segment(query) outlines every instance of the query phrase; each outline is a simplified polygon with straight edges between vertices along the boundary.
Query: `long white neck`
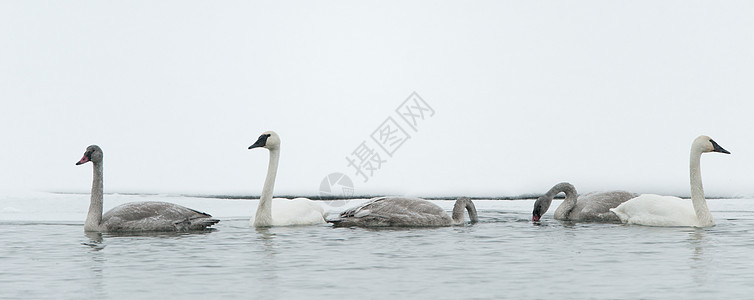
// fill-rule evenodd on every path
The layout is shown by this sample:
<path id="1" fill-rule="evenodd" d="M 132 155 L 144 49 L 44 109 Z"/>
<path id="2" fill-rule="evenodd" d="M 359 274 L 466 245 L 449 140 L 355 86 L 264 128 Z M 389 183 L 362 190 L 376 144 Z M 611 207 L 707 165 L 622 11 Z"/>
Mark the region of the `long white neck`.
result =
<path id="1" fill-rule="evenodd" d="M 575 206 L 577 201 L 578 195 L 576 190 L 574 186 L 569 184 L 559 184 L 554 187 L 546 194 L 551 201 L 559 192 L 564 192 L 566 196 L 563 202 L 556 210 L 554 214 L 554 218 L 560 220 L 566 220 Z"/>
<path id="2" fill-rule="evenodd" d="M 84 227 L 84 231 L 101 231 L 100 229 L 102 220 L 103 206 L 103 166 L 101 161 L 97 163 L 93 162 L 93 181 L 91 191 L 90 205 Z"/>
<path id="3" fill-rule="evenodd" d="M 700 160 L 702 153 L 701 151 L 692 148 L 690 156 L 690 186 L 692 203 L 700 226 L 711 226 L 715 224 L 706 202 L 703 189 L 700 165 Z"/>
<path id="4" fill-rule="evenodd" d="M 257 210 L 255 215 L 254 226 L 257 227 L 264 227 L 272 225 L 272 213 L 271 209 L 272 203 L 272 196 L 278 167 L 279 155 L 279 149 L 273 149 L 269 150 L 270 155 L 267 174 Z"/>

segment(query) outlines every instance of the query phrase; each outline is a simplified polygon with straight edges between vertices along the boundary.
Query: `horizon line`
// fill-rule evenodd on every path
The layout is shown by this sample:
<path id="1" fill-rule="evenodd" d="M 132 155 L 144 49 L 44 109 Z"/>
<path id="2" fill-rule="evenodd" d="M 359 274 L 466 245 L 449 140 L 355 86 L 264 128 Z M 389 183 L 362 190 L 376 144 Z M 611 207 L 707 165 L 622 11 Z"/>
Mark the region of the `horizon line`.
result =
<path id="1" fill-rule="evenodd" d="M 252 200 L 259 199 L 262 195 L 252 194 L 222 194 L 210 193 L 206 194 L 198 193 L 194 194 L 174 193 L 144 192 L 107 192 L 106 195 L 122 195 L 145 196 L 156 196 L 160 195 L 178 197 L 204 198 L 215 199 L 240 200 Z M 453 200 L 462 197 L 467 197 L 473 200 L 527 200 L 536 199 L 544 194 L 527 193 L 513 196 L 509 195 L 499 196 L 467 196 L 459 195 L 437 196 L 404 196 L 407 197 L 414 197 L 429 200 Z M 305 198 L 313 200 L 327 201 L 336 200 L 369 199 L 377 197 L 405 197 L 402 195 L 385 195 L 363 194 L 344 196 L 339 196 L 329 195 L 325 196 L 319 195 L 304 195 L 289 194 L 285 195 L 278 195 L 273 198 L 286 198 L 290 199 L 297 198 Z M 705 199 L 744 199 L 749 197 L 741 196 L 720 196 L 716 195 L 710 196 L 705 195 Z M 54 194 L 81 195 L 91 194 L 88 192 L 54 191 L 43 191 Z M 689 197 L 674 195 L 669 195 L 684 199 L 691 199 Z M 565 196 L 558 195 L 553 199 L 564 199 Z"/>

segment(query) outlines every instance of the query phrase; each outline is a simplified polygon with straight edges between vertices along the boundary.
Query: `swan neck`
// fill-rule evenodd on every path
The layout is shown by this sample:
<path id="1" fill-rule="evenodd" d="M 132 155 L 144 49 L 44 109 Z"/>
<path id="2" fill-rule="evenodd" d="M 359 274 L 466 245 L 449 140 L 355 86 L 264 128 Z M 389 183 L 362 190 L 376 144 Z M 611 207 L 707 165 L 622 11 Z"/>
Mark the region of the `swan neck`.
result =
<path id="1" fill-rule="evenodd" d="M 90 205 L 84 227 L 86 231 L 99 231 L 102 222 L 103 204 L 103 166 L 102 162 L 93 162 L 93 179 L 91 191 Z"/>
<path id="2" fill-rule="evenodd" d="M 692 148 L 690 156 L 690 186 L 691 198 L 696 215 L 700 226 L 710 226 L 714 224 L 714 221 L 707 205 L 704 193 L 702 181 L 700 162 L 702 152 Z"/>
<path id="3" fill-rule="evenodd" d="M 257 210 L 255 216 L 254 226 L 260 227 L 265 226 L 271 226 L 272 222 L 272 214 L 271 210 L 272 202 L 272 198 L 278 165 L 279 157 L 279 149 L 272 149 L 268 152 L 270 153 L 267 174 Z"/>
<path id="4" fill-rule="evenodd" d="M 475 207 L 473 203 L 470 199 L 466 198 L 467 199 L 457 199 L 454 206 L 453 210 L 452 215 L 453 224 L 462 224 L 464 221 L 464 210 L 467 210 L 469 215 L 470 221 L 475 224 L 478 220 L 477 212 Z"/>
<path id="5" fill-rule="evenodd" d="M 561 220 L 568 219 L 568 216 L 571 212 L 575 206 L 577 201 L 578 195 L 576 190 L 574 186 L 570 184 L 559 184 L 554 187 L 546 194 L 547 197 L 551 202 L 555 195 L 561 192 L 565 192 L 565 199 L 561 204 L 556 210 L 554 215 L 555 219 L 559 219 Z"/>

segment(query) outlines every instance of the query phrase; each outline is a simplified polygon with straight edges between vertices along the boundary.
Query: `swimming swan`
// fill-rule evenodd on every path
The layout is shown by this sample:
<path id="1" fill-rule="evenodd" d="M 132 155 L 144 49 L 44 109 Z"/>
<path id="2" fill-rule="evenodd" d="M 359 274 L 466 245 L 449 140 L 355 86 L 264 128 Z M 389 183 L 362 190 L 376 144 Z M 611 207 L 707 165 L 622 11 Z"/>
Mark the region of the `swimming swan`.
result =
<path id="1" fill-rule="evenodd" d="M 574 186 L 566 181 L 555 185 L 544 195 L 538 198 L 535 202 L 532 217 L 532 221 L 538 221 L 548 210 L 555 195 L 562 192 L 566 194 L 565 200 L 562 203 L 555 211 L 554 218 L 558 220 L 583 221 L 592 222 L 622 222 L 617 216 L 609 210 L 616 207 L 622 203 L 640 195 L 623 191 L 595 192 L 586 194 L 579 197 Z"/>
<path id="2" fill-rule="evenodd" d="M 478 222 L 477 212 L 473 203 L 469 198 L 463 197 L 456 200 L 451 217 L 439 206 L 429 201 L 417 198 L 385 197 L 377 197 L 366 203 L 354 208 L 344 211 L 337 220 L 329 220 L 336 226 L 342 226 L 349 227 L 353 226 L 366 227 L 421 227 L 459 225 L 464 222 L 464 208 L 468 211 L 469 217 L 472 223 Z"/>
<path id="3" fill-rule="evenodd" d="M 267 175 L 257 209 L 255 216 L 251 218 L 250 222 L 254 227 L 260 227 L 298 225 L 308 225 L 325 223 L 324 216 L 324 209 L 319 205 L 313 201 L 303 198 L 297 198 L 292 200 L 284 199 L 272 199 L 280 152 L 280 138 L 274 131 L 267 131 L 262 134 L 255 143 L 247 149 L 251 149 L 260 147 L 268 149 L 270 154 Z"/>
<path id="4" fill-rule="evenodd" d="M 692 144 L 690 155 L 690 177 L 691 203 L 678 197 L 644 194 L 628 201 L 611 210 L 620 218 L 623 223 L 656 226 L 684 226 L 705 227 L 714 226 L 714 220 L 708 208 L 704 195 L 700 166 L 700 160 L 702 153 L 715 152 L 730 154 L 730 152 L 724 149 L 708 136 L 699 136 Z"/>
<path id="5" fill-rule="evenodd" d="M 126 203 L 113 208 L 103 215 L 103 153 L 100 147 L 96 145 L 89 145 L 83 156 L 75 165 L 80 165 L 91 161 L 93 165 L 93 179 L 90 204 L 84 227 L 85 232 L 132 232 L 155 231 L 175 231 L 202 230 L 220 221 L 216 219 L 212 219 L 211 215 L 178 205 L 172 203 L 151 201 Z"/>

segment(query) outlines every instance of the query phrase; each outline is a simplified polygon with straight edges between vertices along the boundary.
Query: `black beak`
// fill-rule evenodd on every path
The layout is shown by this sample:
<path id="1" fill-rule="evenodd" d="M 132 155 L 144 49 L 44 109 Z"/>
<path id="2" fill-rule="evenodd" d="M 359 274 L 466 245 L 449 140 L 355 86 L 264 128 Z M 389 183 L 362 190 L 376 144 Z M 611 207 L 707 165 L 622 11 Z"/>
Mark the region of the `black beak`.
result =
<path id="1" fill-rule="evenodd" d="M 718 152 L 726 154 L 730 154 L 730 152 L 723 148 L 713 140 L 710 140 L 710 141 L 713 145 L 713 150 L 714 152 Z"/>
<path id="2" fill-rule="evenodd" d="M 267 138 L 271 135 L 264 134 L 262 135 L 261 135 L 255 143 L 248 147 L 248 149 L 251 149 L 259 147 L 264 147 L 266 144 Z"/>

